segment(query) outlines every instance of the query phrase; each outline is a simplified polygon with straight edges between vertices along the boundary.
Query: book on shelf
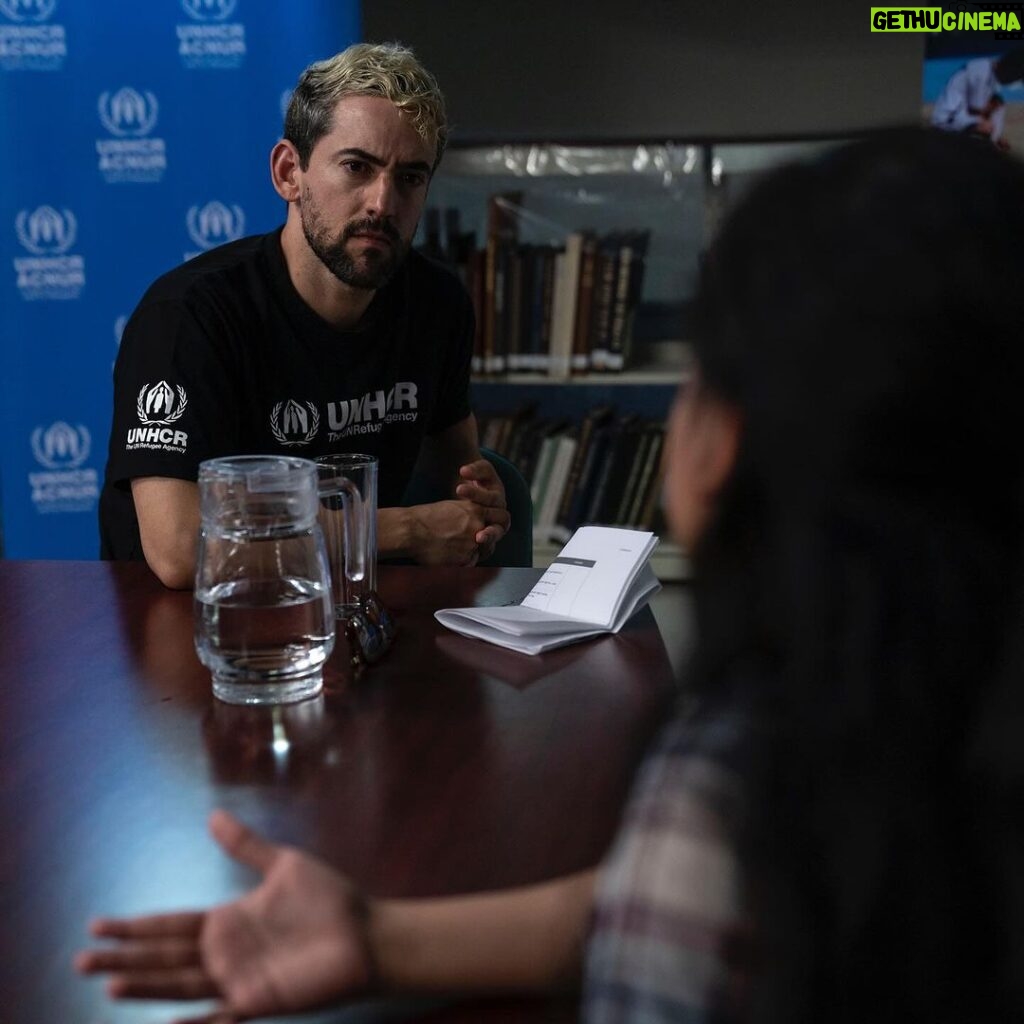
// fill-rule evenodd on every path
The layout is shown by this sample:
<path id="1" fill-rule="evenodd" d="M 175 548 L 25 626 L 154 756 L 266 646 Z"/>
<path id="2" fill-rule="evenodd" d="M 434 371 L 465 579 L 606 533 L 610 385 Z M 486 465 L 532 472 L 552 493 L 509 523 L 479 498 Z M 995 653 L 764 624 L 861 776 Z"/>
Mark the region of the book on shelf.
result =
<path id="1" fill-rule="evenodd" d="M 627 469 L 627 475 L 618 495 L 615 508 L 609 512 L 609 523 L 613 525 L 627 525 L 630 521 L 630 513 L 639 487 L 644 465 L 656 431 L 660 430 L 660 426 L 650 421 L 643 421 L 637 425 L 637 439 Z"/>
<path id="2" fill-rule="evenodd" d="M 660 530 L 664 528 L 664 521 L 660 506 L 662 471 L 660 465 L 654 475 L 650 486 L 644 498 L 644 503 L 637 519 L 637 523 L 653 530 Z"/>
<path id="3" fill-rule="evenodd" d="M 505 452 L 509 450 L 513 442 L 514 437 L 520 432 L 520 422 L 522 413 L 518 411 L 500 418 L 493 450 L 501 452 Z"/>
<path id="4" fill-rule="evenodd" d="M 544 267 L 544 254 L 541 246 L 529 244 L 520 246 L 519 258 L 521 265 L 519 296 L 520 300 L 518 361 L 516 366 L 510 368 L 517 372 L 531 372 L 535 369 L 540 349 L 540 319 L 543 307 Z"/>
<path id="5" fill-rule="evenodd" d="M 495 238 L 506 241 L 515 241 L 519 234 L 519 211 L 522 206 L 522 191 L 509 191 L 493 194 L 488 198 L 486 238 Z"/>
<path id="6" fill-rule="evenodd" d="M 493 372 L 494 366 L 496 311 L 496 302 L 495 293 L 497 277 L 497 249 L 498 243 L 496 239 L 488 239 L 484 250 L 483 265 L 484 280 L 483 291 L 484 300 L 481 312 L 482 324 L 482 343 L 480 360 L 482 372 L 487 373 Z"/>
<path id="7" fill-rule="evenodd" d="M 510 328 L 511 290 L 518 249 L 518 212 L 522 199 L 521 192 L 492 194 L 488 202 L 488 220 L 484 259 L 485 277 L 483 314 L 484 320 L 482 366 L 484 374 L 505 373 L 510 345 Z"/>
<path id="8" fill-rule="evenodd" d="M 514 347 L 511 331 L 511 316 L 516 260 L 516 247 L 510 242 L 497 238 L 490 238 L 485 251 L 486 281 L 485 290 L 483 371 L 487 374 L 500 374 L 509 369 L 509 359 Z"/>
<path id="9" fill-rule="evenodd" d="M 574 342 L 584 234 L 580 232 L 570 232 L 567 237 L 564 251 L 558 253 L 555 260 L 554 281 L 548 361 L 548 374 L 555 377 L 566 378 L 570 375 Z"/>
<path id="10" fill-rule="evenodd" d="M 611 405 L 605 404 L 593 408 L 584 416 L 580 424 L 577 447 L 569 473 L 566 489 L 556 517 L 556 525 L 562 529 L 566 538 L 569 532 L 564 528 L 568 522 L 574 494 L 579 486 L 594 431 L 599 426 L 610 422 L 614 415 L 614 409 Z"/>
<path id="11" fill-rule="evenodd" d="M 530 319 L 530 304 L 532 300 L 530 278 L 533 270 L 532 245 L 521 244 L 512 252 L 509 270 L 510 274 L 507 309 L 508 313 L 508 349 L 506 367 L 510 373 L 522 372 L 528 368 L 528 354 Z"/>
<path id="12" fill-rule="evenodd" d="M 551 327 L 555 282 L 555 267 L 558 249 L 553 245 L 538 246 L 538 264 L 536 272 L 539 276 L 539 304 L 533 307 L 537 319 L 531 328 L 531 350 L 532 358 L 528 369 L 547 374 L 551 339 Z"/>
<path id="13" fill-rule="evenodd" d="M 568 484 L 572 460 L 578 444 L 575 430 L 569 429 L 557 436 L 549 474 L 540 496 L 540 508 L 535 513 L 535 535 L 549 534 L 556 520 L 557 513 Z"/>
<path id="14" fill-rule="evenodd" d="M 614 299 L 620 235 L 614 232 L 603 237 L 600 242 L 596 259 L 593 299 L 593 307 L 591 313 L 590 368 L 597 371 L 607 370 L 608 348 Z"/>
<path id="15" fill-rule="evenodd" d="M 643 455 L 645 445 L 649 443 L 648 422 L 640 420 L 631 427 L 629 442 L 626 446 L 629 452 L 628 461 L 622 465 L 622 476 L 613 492 L 609 494 L 606 501 L 604 521 L 611 525 L 625 525 L 627 508 L 632 500 L 638 482 L 639 472 L 639 462 Z"/>
<path id="16" fill-rule="evenodd" d="M 557 438 L 549 434 L 541 438 L 538 451 L 533 475 L 530 481 L 531 497 L 533 508 L 533 521 L 535 526 L 537 525 L 541 504 L 541 500 L 551 469 L 557 443 Z"/>
<path id="17" fill-rule="evenodd" d="M 579 281 L 576 296 L 576 311 L 570 370 L 573 375 L 583 374 L 589 371 L 591 364 L 591 325 L 594 300 L 594 282 L 598 249 L 597 238 L 589 232 L 583 234 L 580 257 Z"/>
<path id="18" fill-rule="evenodd" d="M 632 525 L 642 528 L 652 528 L 661 491 L 662 469 L 661 457 L 665 438 L 664 427 L 660 425 L 652 431 L 651 443 L 644 460 L 644 464 L 628 514 L 627 521 Z"/>
<path id="19" fill-rule="evenodd" d="M 537 404 L 534 400 L 520 404 L 507 418 L 510 420 L 510 426 L 504 447 L 499 451 L 522 471 L 522 466 L 527 446 L 530 441 L 531 427 L 535 425 Z M 523 472 L 523 476 L 528 479 L 527 473 Z"/>
<path id="20" fill-rule="evenodd" d="M 541 432 L 534 471 L 530 481 L 533 506 L 534 523 L 537 524 L 557 452 L 560 438 L 569 427 L 568 421 L 563 418 L 546 420 Z"/>
<path id="21" fill-rule="evenodd" d="M 646 251 L 650 236 L 649 231 L 633 231 L 624 234 L 617 258 L 614 294 L 608 341 L 605 369 L 615 372 L 621 372 L 629 362 L 632 347 L 635 313 L 642 290 Z"/>
<path id="22" fill-rule="evenodd" d="M 514 453 L 510 446 L 509 457 L 519 468 L 525 480 L 532 483 L 535 476 L 541 448 L 545 438 L 552 430 L 551 420 L 546 418 L 536 418 L 523 421 L 513 437 Z"/>
<path id="23" fill-rule="evenodd" d="M 588 516 L 588 521 L 605 525 L 615 525 L 623 493 L 628 486 L 631 464 L 635 460 L 643 426 L 637 416 L 632 415 L 623 418 L 619 422 L 606 458 L 605 471 Z"/>
<path id="24" fill-rule="evenodd" d="M 482 414 L 477 416 L 478 434 L 481 446 L 499 453 L 514 462 L 526 480 L 530 481 L 533 477 L 538 449 L 543 438 L 550 431 L 552 422 L 549 418 L 537 416 L 537 402 L 525 402 L 509 413 Z M 565 420 L 557 420 L 558 425 L 564 424 Z"/>
<path id="25" fill-rule="evenodd" d="M 608 430 L 606 447 L 591 486 L 583 514 L 582 523 L 608 523 L 607 508 L 621 481 L 622 468 L 636 417 L 631 415 L 615 421 Z"/>
<path id="26" fill-rule="evenodd" d="M 606 457 L 616 429 L 615 418 L 611 418 L 596 425 L 593 431 L 577 485 L 570 502 L 568 516 L 562 524 L 566 535 L 570 535 L 577 528 L 587 522 L 587 516 L 602 475 Z"/>

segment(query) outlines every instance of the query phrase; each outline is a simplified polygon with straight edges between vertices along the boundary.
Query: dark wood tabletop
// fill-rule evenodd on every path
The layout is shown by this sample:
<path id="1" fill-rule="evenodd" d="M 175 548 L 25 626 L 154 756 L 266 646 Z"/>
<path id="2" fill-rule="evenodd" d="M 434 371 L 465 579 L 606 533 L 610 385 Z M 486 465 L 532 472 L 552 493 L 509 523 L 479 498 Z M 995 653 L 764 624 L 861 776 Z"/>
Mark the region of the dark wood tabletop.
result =
<path id="1" fill-rule="evenodd" d="M 379 593 L 400 624 L 397 642 L 381 663 L 355 675 L 343 644 L 331 656 L 321 697 L 272 709 L 230 706 L 211 698 L 209 674 L 194 653 L 192 595 L 165 590 L 142 564 L 0 561 L 0 928 L 0 1018 L 12 1024 L 91 1024 L 167 1020 L 176 1009 L 166 1004 L 112 1004 L 99 981 L 74 975 L 71 956 L 87 942 L 86 923 L 97 914 L 130 914 L 213 904 L 236 896 L 253 883 L 252 874 L 230 862 L 207 836 L 206 817 L 214 807 L 226 808 L 276 841 L 295 843 L 319 855 L 376 895 L 427 896 L 531 883 L 594 865 L 607 848 L 643 751 L 665 711 L 673 689 L 669 661 L 650 610 L 640 612 L 620 633 L 532 658 L 449 633 L 432 618 L 436 608 L 512 602 L 526 595 L 538 571 L 381 567 Z M 305 1020 L 547 1021 L 573 1019 L 572 1000 L 415 1003 L 387 1000 Z"/>

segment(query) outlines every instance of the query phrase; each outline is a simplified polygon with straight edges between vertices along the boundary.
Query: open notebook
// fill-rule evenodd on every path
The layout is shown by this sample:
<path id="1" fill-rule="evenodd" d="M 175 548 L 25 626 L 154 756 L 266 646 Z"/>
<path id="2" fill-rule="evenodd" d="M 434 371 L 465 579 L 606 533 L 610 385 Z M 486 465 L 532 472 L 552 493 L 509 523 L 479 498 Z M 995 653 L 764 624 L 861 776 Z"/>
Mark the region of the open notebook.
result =
<path id="1" fill-rule="evenodd" d="M 602 633 L 615 632 L 661 587 L 648 562 L 658 540 L 653 533 L 620 528 L 589 526 L 577 530 L 527 596 L 518 605 L 440 610 L 434 613 L 439 622 L 455 632 L 528 654 L 536 654 Z"/>

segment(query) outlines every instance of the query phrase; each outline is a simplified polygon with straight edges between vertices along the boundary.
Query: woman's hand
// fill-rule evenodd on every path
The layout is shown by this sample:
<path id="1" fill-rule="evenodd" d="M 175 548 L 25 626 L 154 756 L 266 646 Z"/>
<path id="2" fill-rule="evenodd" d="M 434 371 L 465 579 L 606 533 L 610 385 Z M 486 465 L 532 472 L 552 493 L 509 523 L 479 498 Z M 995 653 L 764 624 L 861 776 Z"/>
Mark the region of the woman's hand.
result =
<path id="1" fill-rule="evenodd" d="M 91 924 L 92 935 L 117 941 L 113 947 L 85 951 L 76 956 L 75 967 L 83 973 L 108 973 L 108 993 L 115 998 L 187 999 L 219 998 L 223 1004 L 218 1014 L 250 1016 L 295 1012 L 368 989 L 374 971 L 367 939 L 368 903 L 350 882 L 318 860 L 295 849 L 269 843 L 223 811 L 215 811 L 210 820 L 211 834 L 230 856 L 264 876 L 257 887 L 236 901 L 203 912 L 166 914 L 127 919 L 100 919 Z"/>

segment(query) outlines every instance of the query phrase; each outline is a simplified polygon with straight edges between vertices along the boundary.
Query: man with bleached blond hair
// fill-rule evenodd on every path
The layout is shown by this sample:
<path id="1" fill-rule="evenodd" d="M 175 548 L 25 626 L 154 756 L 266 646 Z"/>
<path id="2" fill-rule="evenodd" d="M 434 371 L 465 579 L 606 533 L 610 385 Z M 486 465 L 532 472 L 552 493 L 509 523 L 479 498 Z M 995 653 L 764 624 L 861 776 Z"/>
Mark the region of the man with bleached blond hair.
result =
<path id="1" fill-rule="evenodd" d="M 280 453 L 311 458 L 337 452 L 361 452 L 380 459 L 378 537 L 381 554 L 406 556 L 425 564 L 472 564 L 489 553 L 510 525 L 503 489 L 490 463 L 482 459 L 468 393 L 474 324 L 471 302 L 453 273 L 410 249 L 432 179 L 448 137 L 445 104 L 436 81 L 410 50 L 397 44 L 357 44 L 304 70 L 288 106 L 283 135 L 270 154 L 271 181 L 288 206 L 284 225 L 270 234 L 245 238 L 213 249 L 162 276 L 147 291 L 125 329 L 115 371 L 114 417 L 100 513 L 102 557 L 145 560 L 167 587 L 192 586 L 199 519 L 197 479 L 199 461 L 223 455 Z M 396 505 L 415 470 L 447 488 L 448 500 L 405 508 Z"/>

